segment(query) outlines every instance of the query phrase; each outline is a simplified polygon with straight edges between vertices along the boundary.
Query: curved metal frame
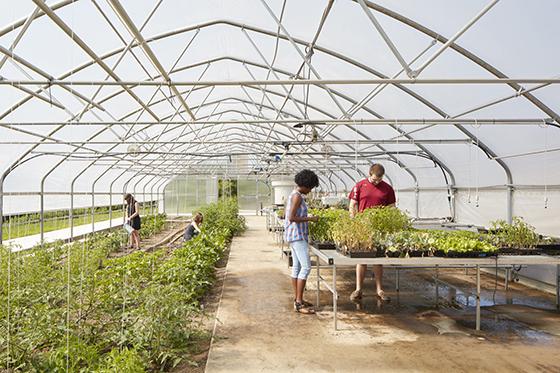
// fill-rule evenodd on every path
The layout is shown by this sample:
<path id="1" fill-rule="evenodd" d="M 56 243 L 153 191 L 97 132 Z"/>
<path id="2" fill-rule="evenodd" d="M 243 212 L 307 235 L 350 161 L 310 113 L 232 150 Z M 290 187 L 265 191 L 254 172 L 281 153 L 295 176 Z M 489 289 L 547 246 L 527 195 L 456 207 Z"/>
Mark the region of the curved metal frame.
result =
<path id="1" fill-rule="evenodd" d="M 264 35 L 291 42 L 299 50 L 297 45 L 308 46 L 308 42 L 304 40 L 293 38 L 288 34 L 284 35 L 257 27 L 226 20 L 216 20 L 203 23 L 160 34 L 151 38 L 144 39 L 126 12 L 117 1 L 112 1 L 115 10 L 121 17 L 136 39 L 129 46 L 98 56 L 56 15 L 55 11 L 74 2 L 69 0 L 60 2 L 49 7 L 40 0 L 33 0 L 37 6 L 32 15 L 24 20 L 15 22 L 10 26 L 0 31 L 0 37 L 23 26 L 22 34 L 28 25 L 35 19 L 46 15 L 52 19 L 62 31 L 72 36 L 75 43 L 92 57 L 92 61 L 83 64 L 62 75 L 61 79 L 65 79 L 75 73 L 95 64 L 101 67 L 114 79 L 119 80 L 114 71 L 104 63 L 105 59 L 122 52 L 126 53 L 127 49 L 143 48 L 160 72 L 159 76 L 153 78 L 162 77 L 169 81 L 171 74 L 204 64 L 210 65 L 221 60 L 235 60 L 242 63 L 265 69 L 271 69 L 271 66 L 266 66 L 255 62 L 243 60 L 231 57 L 222 57 L 212 60 L 205 61 L 168 72 L 162 68 L 148 45 L 152 42 L 193 30 L 198 33 L 201 29 L 221 24 L 227 25 L 240 29 L 246 33 L 247 30 Z M 478 65 L 498 78 L 508 78 L 503 73 L 474 54 L 432 30 L 388 9 L 368 1 L 361 1 L 368 7 L 410 27 L 443 43 L 447 43 L 449 47 Z M 456 128 L 473 141 L 481 150 L 498 164 L 504 171 L 506 176 L 508 189 L 508 220 L 511 220 L 512 210 L 513 177 L 505 161 L 501 159 L 488 147 L 462 125 L 456 124 Z M 76 97 L 87 103 L 85 111 L 95 108 L 103 110 L 102 103 L 124 92 L 138 102 L 142 111 L 150 114 L 157 121 L 161 120 L 150 108 L 154 103 L 145 104 L 130 88 L 123 86 L 121 91 L 96 102 L 88 99 L 72 89 L 65 88 Z M 5 179 L 13 169 L 23 162 L 29 154 L 46 140 L 55 140 L 52 136 L 65 126 L 61 124 L 46 135 L 37 135 L 42 139 L 22 154 L 0 177 L 0 217 L 3 206 L 3 184 Z M 313 50 L 321 52 L 365 71 L 380 78 L 387 78 L 384 74 L 334 51 L 315 44 L 316 36 L 312 43 Z M 516 83 L 506 83 L 514 90 L 556 121 L 560 122 L 560 116 L 529 92 Z M 420 95 L 397 83 L 395 87 L 401 90 L 432 110 L 443 118 L 449 118 L 448 114 Z M 445 179 L 447 173 L 452 180 L 446 184 L 451 191 L 455 184 L 452 171 L 440 160 L 421 144 L 414 144 L 423 152 L 429 155 L 431 159 L 441 167 Z M 115 122 L 95 133 L 79 145 L 74 145 L 71 154 L 82 149 L 100 154 L 112 150 L 100 151 L 86 147 L 88 140 L 92 140 L 119 122 Z M 9 52 L 15 60 L 50 80 L 55 79 L 25 60 L 2 48 L 1 53 Z M 20 107 L 31 98 L 45 99 L 39 95 L 49 87 L 45 86 L 36 92 L 23 90 L 29 95 L 13 106 L 9 112 Z M 333 100 L 340 106 L 334 96 L 340 97 L 357 106 L 357 101 L 327 86 L 319 85 L 318 87 L 327 91 Z M 185 112 L 195 118 L 183 98 L 184 92 L 179 92 L 175 86 L 169 85 L 181 102 L 183 109 L 175 114 Z M 41 182 L 41 206 L 43 206 L 44 184 L 47 177 L 66 160 L 69 156 L 60 161 L 43 175 Z M 114 167 L 110 166 L 102 174 L 97 177 L 92 185 L 92 199 L 95 194 L 95 183 Z M 93 161 L 73 179 L 71 186 L 71 194 L 76 179 L 97 161 Z M 390 126 L 403 137 L 413 140 L 411 136 L 395 126 Z M 378 118 L 383 118 L 378 114 L 364 106 L 360 109 Z M 417 189 L 418 183 L 416 176 L 406 167 L 405 171 L 413 178 Z M 398 165 L 402 165 L 401 161 L 389 152 L 386 153 Z M 290 72 L 274 68 L 274 72 L 292 76 Z M 281 94 L 265 88 L 263 94 Z M 305 56 L 303 62 L 313 68 Z M 356 130 L 357 134 L 367 139 L 366 135 Z M 125 118 L 136 113 L 138 109 L 128 114 Z M 113 184 L 118 178 L 110 183 L 110 195 Z M 216 101 L 219 103 L 232 98 L 227 98 Z M 332 115 L 323 112 L 327 117 L 336 118 Z M 64 105 L 54 105 L 64 110 Z M 380 150 L 385 151 L 384 147 L 378 144 Z M 115 165 L 119 163 L 122 158 L 117 158 Z M 144 185 L 144 194 L 146 187 L 153 179 Z M 278 111 L 274 106 L 267 109 Z M 0 235 L 2 231 L 2 224 L 0 220 Z M 245 101 L 244 104 L 257 104 Z M 26 132 L 35 135 L 31 130 Z M 142 180 L 135 182 L 134 187 Z M 170 100 L 166 95 L 164 100 Z M 337 138 L 330 133 L 331 138 Z M 313 109 L 321 112 L 317 107 Z M 15 130 L 13 127 L 4 127 Z M 347 148 L 353 148 L 347 144 Z M 264 107 L 261 102 L 260 107 Z"/>

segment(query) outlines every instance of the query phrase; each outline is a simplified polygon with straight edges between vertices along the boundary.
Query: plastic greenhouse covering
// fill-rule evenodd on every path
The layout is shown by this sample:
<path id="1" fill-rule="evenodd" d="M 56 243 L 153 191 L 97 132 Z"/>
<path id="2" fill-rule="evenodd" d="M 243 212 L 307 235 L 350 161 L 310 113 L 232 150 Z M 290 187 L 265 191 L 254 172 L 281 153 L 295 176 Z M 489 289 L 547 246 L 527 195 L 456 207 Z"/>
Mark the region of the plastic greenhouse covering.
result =
<path id="1" fill-rule="evenodd" d="M 142 201 L 157 200 L 170 212 L 193 208 L 215 198 L 220 177 L 238 179 L 240 204 L 266 203 L 270 179 L 292 175 L 303 167 L 318 171 L 321 193 L 344 196 L 368 171 L 369 163 L 382 162 L 397 193 L 399 207 L 420 218 L 451 218 L 458 222 L 485 224 L 492 220 L 522 216 L 544 234 L 558 235 L 560 204 L 560 100 L 557 37 L 558 1 L 479 0 L 465 1 L 266 0 L 142 1 L 123 0 L 3 1 L 0 16 L 0 215 L 122 203 L 122 192 L 134 192 Z"/>

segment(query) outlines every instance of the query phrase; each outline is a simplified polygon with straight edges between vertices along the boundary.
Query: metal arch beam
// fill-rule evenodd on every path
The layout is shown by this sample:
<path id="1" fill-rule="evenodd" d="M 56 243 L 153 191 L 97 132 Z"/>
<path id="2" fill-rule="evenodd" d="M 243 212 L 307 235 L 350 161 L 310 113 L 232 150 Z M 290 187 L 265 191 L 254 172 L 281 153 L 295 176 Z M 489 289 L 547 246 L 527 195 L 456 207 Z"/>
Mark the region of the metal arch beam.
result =
<path id="1" fill-rule="evenodd" d="M 454 184 L 454 178 L 452 172 L 434 155 L 425 148 L 418 144 L 417 146 L 426 152 L 430 154 L 434 159 L 450 176 L 453 184 Z M 250 64 L 254 66 L 264 68 L 262 69 L 267 69 L 267 66 L 256 63 L 238 59 L 234 58 L 224 57 L 222 58 L 217 58 L 214 62 L 225 59 L 229 59 L 244 63 Z M 335 94 L 349 101 L 355 105 L 356 101 L 345 95 L 338 92 L 334 90 L 330 90 Z M 329 116 L 334 119 L 334 116 L 330 115 L 326 112 L 315 107 L 311 105 L 308 106 L 325 115 Z M 405 169 L 410 175 L 413 179 L 416 185 L 419 185 L 415 175 L 409 170 Z M 381 116 L 368 108 L 362 109 L 367 111 L 371 114 L 379 118 Z M 280 93 L 266 89 L 264 89 L 267 92 L 275 95 L 282 96 Z M 282 73 L 286 75 L 290 75 L 290 73 L 276 68 L 273 69 L 278 72 Z M 195 67 L 213 62 L 208 61 L 204 61 L 204 62 L 195 64 Z M 367 139 L 368 138 L 365 134 L 358 132 L 360 135 Z M 264 88 L 248 87 L 248 88 L 264 90 L 262 89 Z M 185 70 L 185 68 L 181 68 L 174 71 L 180 71 Z M 405 135 L 402 131 L 398 131 L 401 135 Z M 347 125 L 348 128 L 354 129 Z M 412 137 L 408 137 L 406 138 L 412 139 Z M 127 114 L 128 116 L 133 114 Z M 385 149 L 379 146 L 383 150 Z M 395 157 L 391 155 L 393 158 Z M 392 125 L 389 126 L 393 127 Z"/>
<path id="2" fill-rule="evenodd" d="M 248 29 L 263 34 L 288 40 L 287 36 L 281 35 L 256 27 L 246 25 L 231 21 L 223 20 L 216 20 L 197 25 L 162 34 L 147 40 L 148 42 L 175 35 L 184 32 L 211 26 L 218 24 L 226 24 L 235 27 Z M 358 67 L 375 75 L 382 78 L 388 78 L 369 67 L 331 50 L 319 46 L 315 46 L 315 49 Z M 448 115 L 422 97 L 402 85 L 396 85 L 396 87 L 402 90 L 429 107 L 444 117 Z M 297 39 L 293 39 L 297 44 L 307 45 L 304 41 Z M 473 140 L 476 138 L 467 131 L 466 134 Z M 445 169 L 453 180 L 452 172 L 447 168 Z M 485 146 L 479 142 L 478 142 L 479 146 Z"/>
<path id="3" fill-rule="evenodd" d="M 413 20 L 371 1 L 365 0 L 366 5 L 370 8 L 375 10 L 408 26 L 422 33 L 443 43 L 447 42 L 449 39 L 429 28 L 418 23 Z M 457 44 L 458 43 L 452 43 L 449 47 L 463 56 L 489 72 L 493 75 L 499 78 L 507 78 L 507 75 L 502 72 L 495 67 L 473 53 Z M 549 116 L 553 118 L 556 122 L 560 123 L 560 115 L 551 109 L 532 94 L 528 93 L 522 93 L 528 100 Z M 508 85 L 517 92 L 518 92 L 523 88 L 516 83 L 509 83 Z M 359 0 L 351 0 L 356 2 Z"/>
<path id="4" fill-rule="evenodd" d="M 256 114 L 248 113 L 246 114 L 254 116 Z M 347 171 L 342 170 L 345 172 Z M 349 174 L 348 176 L 350 177 Z M 285 135 L 284 133 L 283 135 Z M 184 167 L 183 165 L 182 167 Z"/>
<path id="5" fill-rule="evenodd" d="M 190 68 L 212 63 L 223 60 L 230 60 L 247 64 L 264 69 L 269 69 L 269 67 L 252 61 L 243 60 L 238 58 L 226 56 L 207 60 L 191 65 L 175 69 L 169 73 L 172 74 L 177 72 L 186 70 Z M 425 147 L 418 145 L 421 149 L 432 156 L 445 171 L 449 174 L 451 181 L 451 187 L 453 187 L 455 183 L 453 173 L 447 166 Z M 332 93 L 354 104 L 357 102 L 348 96 L 340 93 L 335 90 L 331 89 Z M 383 117 L 367 107 L 362 107 L 363 110 L 379 118 Z M 398 130 L 395 126 L 389 125 L 395 130 L 409 139 L 414 139 L 410 136 L 406 135 L 405 131 Z M 289 72 L 278 68 L 274 68 L 274 71 L 290 76 L 293 75 Z M 278 95 L 276 92 L 266 89 L 267 92 Z M 257 89 L 257 88 L 250 86 L 247 88 Z M 406 86 L 401 88 L 407 90 Z M 375 75 L 380 73 L 374 72 Z M 415 177 L 412 178 L 417 182 Z"/>
<path id="6" fill-rule="evenodd" d="M 412 173 L 407 169 L 405 168 L 404 170 L 413 176 L 413 180 L 415 181 L 415 184 L 417 184 L 417 182 L 416 178 L 413 173 Z M 243 99 L 235 98 L 229 98 L 229 97 L 225 99 L 228 100 L 232 99 L 240 101 L 244 101 Z M 262 106 L 272 110 L 272 107 L 266 106 L 268 105 L 263 104 Z M 336 136 L 331 134 L 330 136 L 331 136 L 335 139 L 340 139 Z M 400 164 L 400 161 L 396 160 L 395 159 L 395 163 Z M 346 145 L 352 150 L 353 149 L 350 145 Z M 325 115 L 328 115 L 332 117 L 332 116 L 325 112 Z M 363 176 L 367 177 L 368 176 L 363 174 Z M 385 151 L 384 149 L 380 148 L 381 150 Z M 283 133 L 281 134 L 285 135 L 287 134 Z M 280 95 L 282 94 L 276 93 Z M 228 110 L 231 111 L 233 110 Z M 246 113 L 249 114 L 251 113 Z"/>
<path id="7" fill-rule="evenodd" d="M 312 155 L 307 155 L 305 156 L 309 158 L 309 160 L 313 160 L 319 162 L 320 160 L 311 156 Z M 184 164 L 179 166 L 176 168 L 180 170 L 182 169 L 186 166 Z M 193 164 L 201 163 L 205 161 L 203 160 L 199 160 L 201 161 L 195 161 Z M 347 174 L 350 177 L 344 169 L 340 168 L 338 170 L 343 172 Z M 227 134 L 228 133 L 224 133 L 220 136 L 219 137 L 221 138 L 226 136 Z M 235 136 L 242 136 L 242 134 L 238 133 L 236 134 L 233 135 Z M 252 148 L 247 145 L 240 147 L 246 147 L 249 149 L 251 149 Z M 337 177 L 339 177 L 338 174 Z"/>
<path id="8" fill-rule="evenodd" d="M 109 0 L 110 4 L 115 12 L 121 19 L 132 35 L 139 43 L 145 53 L 164 79 L 169 82 L 171 80 L 168 74 L 148 44 L 124 8 L 118 0 Z M 177 87 L 171 84 L 170 87 L 174 94 L 190 117 L 194 120 L 196 119 L 194 115 L 188 106 L 181 94 L 179 94 Z"/>
<path id="9" fill-rule="evenodd" d="M 434 155 L 425 148 L 419 144 L 416 144 L 421 150 L 429 154 L 434 160 L 437 163 L 449 174 L 453 184 L 454 184 L 454 178 L 452 172 Z M 335 90 L 331 90 L 333 94 L 337 95 L 354 104 L 356 103 L 356 101 L 345 95 Z M 334 118 L 334 116 L 325 111 L 318 108 L 312 105 L 307 105 L 311 108 L 329 117 Z M 254 66 L 263 68 L 263 69 L 267 68 L 266 66 L 256 63 L 248 61 L 242 61 L 234 58 L 230 58 L 233 60 L 250 64 Z M 283 94 L 263 88 L 249 87 L 248 88 L 264 90 L 268 93 L 280 96 Z M 413 179 L 416 185 L 419 185 L 416 176 L 408 169 L 406 167 L 405 170 Z M 368 136 L 350 126 L 345 126 L 351 130 L 356 132 L 360 135 L 368 140 Z M 367 112 L 379 118 L 381 116 L 369 108 L 364 108 Z M 278 72 L 289 75 L 289 72 L 274 68 Z M 397 129 L 391 125 L 389 125 L 402 135 L 404 135 L 403 131 Z M 216 60 L 226 59 L 230 59 L 228 56 Z M 406 137 L 412 140 L 413 138 L 409 136 Z M 378 146 L 382 150 L 386 150 L 382 147 Z M 396 160 L 395 156 L 389 155 Z M 398 160 L 396 163 L 399 164 Z"/>
<path id="10" fill-rule="evenodd" d="M 121 81 L 118 75 L 89 47 L 87 43 L 74 33 L 68 25 L 42 0 L 32 0 L 50 19 L 88 55 L 92 58 L 92 60 L 116 81 Z M 159 119 L 156 114 L 148 107 L 142 101 L 129 87 L 123 87 L 128 94 L 141 106 L 145 107 L 146 110 L 157 122 Z"/>
<path id="11" fill-rule="evenodd" d="M 147 43 L 192 30 L 199 29 L 218 24 L 226 24 L 240 28 L 245 28 L 250 30 L 268 34 L 276 38 L 282 38 L 282 36 L 274 32 L 251 27 L 237 22 L 225 20 L 214 20 L 168 32 L 162 33 L 153 37 L 146 39 Z M 366 0 L 365 2 L 368 7 L 397 20 L 435 39 L 446 42 L 448 39 L 434 31 L 410 19 L 377 4 Z M 449 47 L 493 74 L 498 77 L 507 77 L 501 72 L 496 68 L 466 49 L 453 42 Z M 543 103 L 534 96 L 528 93 L 523 93 L 524 96 L 548 115 L 555 118 L 555 121 L 560 122 L 560 117 Z M 0 31 L 0 37 L 20 27 L 25 23 L 25 19 L 17 21 Z M 57 10 L 74 2 L 73 0 L 67 0 L 52 5 L 50 9 Z M 339 58 L 344 56 L 337 53 L 315 45 L 314 49 L 316 49 Z M 96 61 L 90 61 L 78 67 L 67 74 L 63 79 L 77 71 L 94 64 Z M 123 49 L 110 52 L 100 57 L 103 59 L 111 57 Z M 512 82 L 512 86 L 517 92 L 521 88 Z M 39 13 L 36 18 L 42 17 L 45 13 Z M 370 70 L 374 75 L 381 76 Z M 283 39 L 288 40 L 284 36 Z"/>

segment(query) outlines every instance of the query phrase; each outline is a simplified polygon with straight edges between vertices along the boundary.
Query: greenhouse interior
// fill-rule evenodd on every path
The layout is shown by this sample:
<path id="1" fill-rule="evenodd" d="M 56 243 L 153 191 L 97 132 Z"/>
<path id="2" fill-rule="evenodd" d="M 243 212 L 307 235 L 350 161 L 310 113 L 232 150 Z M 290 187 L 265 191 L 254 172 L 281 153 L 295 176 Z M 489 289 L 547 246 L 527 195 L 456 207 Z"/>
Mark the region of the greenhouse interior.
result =
<path id="1" fill-rule="evenodd" d="M 480 372 L 560 372 L 560 49 L 558 45 L 559 1 L 483 0 L 238 0 L 3 0 L 0 15 L 0 371 L 4 372 Z"/>

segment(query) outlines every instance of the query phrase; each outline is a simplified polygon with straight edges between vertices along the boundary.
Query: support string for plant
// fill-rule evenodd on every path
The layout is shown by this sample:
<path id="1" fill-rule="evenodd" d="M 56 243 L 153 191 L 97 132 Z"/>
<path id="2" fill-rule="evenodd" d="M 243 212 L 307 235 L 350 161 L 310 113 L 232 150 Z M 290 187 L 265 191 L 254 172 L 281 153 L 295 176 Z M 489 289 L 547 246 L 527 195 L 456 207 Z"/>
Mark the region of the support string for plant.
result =
<path id="1" fill-rule="evenodd" d="M 468 145 L 468 165 L 467 169 L 468 173 L 468 178 L 467 203 L 470 204 L 471 202 L 471 194 L 472 174 L 472 147 L 473 143 L 471 140 Z"/>
<path id="2" fill-rule="evenodd" d="M 354 120 L 352 120 L 355 138 L 355 142 L 354 151 L 355 149 L 354 155 L 354 159 L 355 165 L 354 163 L 356 174 L 357 172 L 359 176 L 358 165 L 358 153 L 359 139 L 358 132 L 356 126 L 356 121 Z"/>
<path id="3" fill-rule="evenodd" d="M 544 147 L 545 153 L 544 151 L 543 172 L 544 194 L 544 209 L 548 209 L 548 177 L 547 173 L 549 160 L 548 149 L 549 151 L 548 136 L 548 126 L 544 120 L 543 119 L 544 133 Z"/>
<path id="4" fill-rule="evenodd" d="M 477 120 L 475 118 L 475 126 L 477 134 L 476 135 L 476 143 L 477 149 L 476 158 L 475 179 L 476 177 L 475 184 L 475 207 L 479 208 L 479 194 L 480 172 L 480 148 L 479 143 L 480 129 L 480 125 L 479 125 Z"/>

